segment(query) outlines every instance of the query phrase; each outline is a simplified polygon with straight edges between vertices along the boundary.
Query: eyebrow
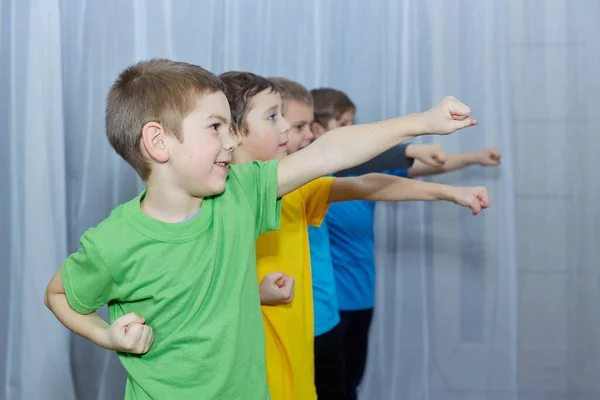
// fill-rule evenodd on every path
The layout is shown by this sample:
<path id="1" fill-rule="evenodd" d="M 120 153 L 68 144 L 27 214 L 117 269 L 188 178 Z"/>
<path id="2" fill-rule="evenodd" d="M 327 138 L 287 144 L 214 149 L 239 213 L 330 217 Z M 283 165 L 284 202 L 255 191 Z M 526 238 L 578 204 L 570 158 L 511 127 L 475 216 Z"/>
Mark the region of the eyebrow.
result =
<path id="1" fill-rule="evenodd" d="M 207 119 L 216 119 L 220 121 L 224 124 L 228 124 L 229 122 L 230 121 L 226 118 L 221 116 L 222 115 L 214 114 L 210 114 Z"/>
<path id="2" fill-rule="evenodd" d="M 270 107 L 265 111 L 265 115 L 270 115 L 272 113 L 276 113 L 278 106 L 279 105 L 274 105 Z"/>

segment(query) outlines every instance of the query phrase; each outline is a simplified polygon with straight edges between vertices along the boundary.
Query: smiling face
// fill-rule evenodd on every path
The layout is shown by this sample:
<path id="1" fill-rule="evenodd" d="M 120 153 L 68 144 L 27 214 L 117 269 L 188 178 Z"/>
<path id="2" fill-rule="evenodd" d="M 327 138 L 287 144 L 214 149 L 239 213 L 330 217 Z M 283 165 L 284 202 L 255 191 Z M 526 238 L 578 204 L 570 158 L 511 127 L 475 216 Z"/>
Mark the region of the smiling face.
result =
<path id="1" fill-rule="evenodd" d="M 205 95 L 198 100 L 196 108 L 183 120 L 181 127 L 181 141 L 171 135 L 164 136 L 165 145 L 169 153 L 168 163 L 171 177 L 175 184 L 191 195 L 198 197 L 205 197 L 223 192 L 227 175 L 229 171 L 228 165 L 231 160 L 231 153 L 237 146 L 230 132 L 230 109 L 225 95 L 221 91 Z"/>
<path id="2" fill-rule="evenodd" d="M 264 161 L 281 158 L 287 155 L 287 144 L 290 125 L 282 114 L 282 100 L 280 95 L 270 89 L 266 89 L 256 95 L 251 99 L 247 113 L 236 129 L 236 135 L 239 144 L 238 148 L 234 153 L 234 162 L 246 162 L 254 160 Z"/>

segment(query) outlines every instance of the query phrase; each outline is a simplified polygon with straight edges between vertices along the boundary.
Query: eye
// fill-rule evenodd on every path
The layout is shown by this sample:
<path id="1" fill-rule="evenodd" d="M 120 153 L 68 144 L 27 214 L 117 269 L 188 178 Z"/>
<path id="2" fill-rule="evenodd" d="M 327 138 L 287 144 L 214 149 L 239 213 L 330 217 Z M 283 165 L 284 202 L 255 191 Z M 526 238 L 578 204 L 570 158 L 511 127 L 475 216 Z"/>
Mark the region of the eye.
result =
<path id="1" fill-rule="evenodd" d="M 303 130 L 306 125 L 307 124 L 299 124 L 301 125 L 297 125 L 296 128 L 296 129 L 300 131 Z"/>
<path id="2" fill-rule="evenodd" d="M 218 131 L 221 125 L 221 123 L 217 123 L 213 124 L 209 127 L 215 130 L 216 131 Z"/>
<path id="3" fill-rule="evenodd" d="M 269 120 L 274 121 L 277 115 L 276 113 L 273 114 L 268 117 Z"/>

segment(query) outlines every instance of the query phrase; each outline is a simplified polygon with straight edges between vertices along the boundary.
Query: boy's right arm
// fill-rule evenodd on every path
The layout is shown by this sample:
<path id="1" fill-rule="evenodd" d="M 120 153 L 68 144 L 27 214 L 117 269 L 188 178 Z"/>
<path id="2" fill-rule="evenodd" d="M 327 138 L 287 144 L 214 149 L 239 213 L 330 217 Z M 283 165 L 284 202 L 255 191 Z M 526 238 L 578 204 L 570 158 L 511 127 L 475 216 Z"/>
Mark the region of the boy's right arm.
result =
<path id="1" fill-rule="evenodd" d="M 412 144 L 401 144 L 403 145 L 395 146 L 363 164 L 344 170 L 336 172 L 334 176 L 338 177 L 355 176 L 371 173 L 393 170 L 408 170 L 413 164 L 415 160 L 407 155 L 407 149 L 411 146 L 415 146 Z"/>
<path id="2" fill-rule="evenodd" d="M 361 164 L 390 148 L 402 142 L 423 134 L 431 133 L 436 134 L 448 134 L 460 129 L 477 124 L 476 120 L 469 117 L 470 109 L 452 97 L 448 97 L 427 112 L 408 115 L 403 117 L 371 124 L 351 126 L 335 129 L 326 133 L 309 146 L 282 159 L 279 164 L 278 175 L 278 196 L 280 197 L 317 178 Z"/>
<path id="3" fill-rule="evenodd" d="M 462 169 L 471 165 L 492 166 L 500 165 L 501 159 L 501 153 L 494 148 L 490 148 L 474 153 L 460 153 L 448 155 L 444 165 L 437 166 L 429 165 L 418 160 L 416 160 L 412 167 L 408 169 L 408 176 L 412 178 L 434 175 L 441 174 Z"/>
<path id="4" fill-rule="evenodd" d="M 365 163 L 355 167 L 335 173 L 336 177 L 358 176 L 370 173 L 392 173 L 392 171 L 405 170 L 410 171 L 415 164 L 430 166 L 432 169 L 442 167 L 446 160 L 446 155 L 440 144 L 418 144 L 410 143 L 397 146 L 385 152 Z"/>
<path id="5" fill-rule="evenodd" d="M 104 348 L 120 352 L 143 354 L 149 350 L 154 340 L 154 335 L 151 328 L 144 324 L 144 318 L 133 313 L 127 314 L 115 320 L 111 326 L 107 323 L 95 312 L 88 314 L 80 314 L 71 307 L 68 302 L 61 276 L 60 268 L 53 277 L 47 287 L 44 300 L 46 305 L 66 328 Z"/>

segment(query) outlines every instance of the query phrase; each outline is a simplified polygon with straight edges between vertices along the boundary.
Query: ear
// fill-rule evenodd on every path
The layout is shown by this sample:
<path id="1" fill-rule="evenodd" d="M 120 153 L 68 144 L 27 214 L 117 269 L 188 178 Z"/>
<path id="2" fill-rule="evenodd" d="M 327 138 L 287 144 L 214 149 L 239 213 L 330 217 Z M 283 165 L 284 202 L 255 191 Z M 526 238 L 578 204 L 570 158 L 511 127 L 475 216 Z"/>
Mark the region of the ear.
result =
<path id="1" fill-rule="evenodd" d="M 158 122 L 151 121 L 145 124 L 142 129 L 142 137 L 141 139 L 142 145 L 146 153 L 154 160 L 159 163 L 164 163 L 168 161 L 170 157 L 170 155 L 167 144 L 167 134 L 165 128 Z"/>
<path id="2" fill-rule="evenodd" d="M 310 127 L 315 139 L 316 139 L 323 135 L 327 130 L 324 126 L 319 123 L 313 121 L 310 126 Z"/>

